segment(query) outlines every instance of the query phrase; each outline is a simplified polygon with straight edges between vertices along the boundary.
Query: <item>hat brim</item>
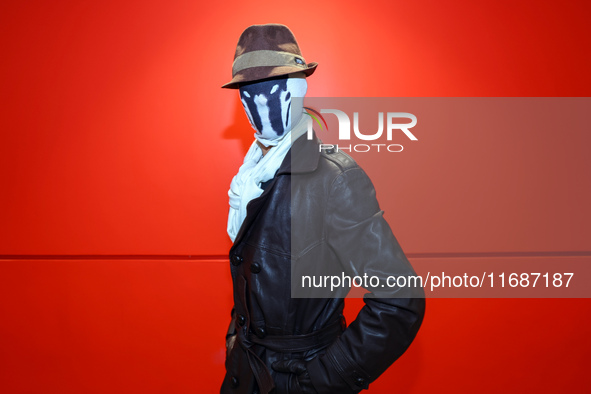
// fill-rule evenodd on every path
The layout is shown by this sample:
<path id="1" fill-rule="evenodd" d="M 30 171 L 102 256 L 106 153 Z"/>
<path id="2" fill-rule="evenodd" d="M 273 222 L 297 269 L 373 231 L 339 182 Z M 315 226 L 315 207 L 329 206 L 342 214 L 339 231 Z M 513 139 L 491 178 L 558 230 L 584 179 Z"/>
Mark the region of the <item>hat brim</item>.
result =
<path id="1" fill-rule="evenodd" d="M 307 76 L 312 75 L 316 69 L 318 63 L 312 62 L 313 63 L 308 63 L 306 68 L 287 66 L 269 66 L 248 68 L 238 72 L 231 81 L 223 85 L 222 88 L 237 89 L 240 83 L 250 82 L 299 72 L 303 72 Z"/>

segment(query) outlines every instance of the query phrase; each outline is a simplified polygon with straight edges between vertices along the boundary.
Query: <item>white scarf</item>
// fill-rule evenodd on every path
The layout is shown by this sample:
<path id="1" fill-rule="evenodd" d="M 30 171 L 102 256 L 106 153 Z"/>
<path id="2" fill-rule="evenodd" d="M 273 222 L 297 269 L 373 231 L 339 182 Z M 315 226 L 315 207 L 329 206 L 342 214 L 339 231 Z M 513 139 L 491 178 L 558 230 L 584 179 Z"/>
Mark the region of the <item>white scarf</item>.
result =
<path id="1" fill-rule="evenodd" d="M 308 117 L 303 113 L 298 122 L 291 131 L 285 133 L 277 145 L 273 147 L 263 156 L 261 149 L 255 140 L 246 155 L 243 163 L 238 172 L 232 180 L 228 193 L 230 206 L 228 219 L 227 232 L 233 243 L 246 215 L 246 211 L 247 205 L 251 200 L 260 196 L 263 191 L 260 187 L 261 183 L 265 182 L 273 178 L 279 168 L 291 146 L 292 140 L 294 141 L 299 137 L 307 132 Z"/>

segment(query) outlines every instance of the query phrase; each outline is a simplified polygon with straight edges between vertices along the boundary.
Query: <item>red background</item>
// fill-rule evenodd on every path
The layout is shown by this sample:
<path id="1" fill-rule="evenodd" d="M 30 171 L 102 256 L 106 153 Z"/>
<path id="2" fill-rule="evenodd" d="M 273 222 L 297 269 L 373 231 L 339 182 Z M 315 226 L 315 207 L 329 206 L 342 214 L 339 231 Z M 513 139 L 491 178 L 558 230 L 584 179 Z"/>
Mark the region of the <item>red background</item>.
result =
<path id="1" fill-rule="evenodd" d="M 285 23 L 295 32 L 306 60 L 321 63 L 309 82 L 309 96 L 500 96 L 589 96 L 591 91 L 591 37 L 588 26 L 591 10 L 587 2 L 493 1 L 482 2 L 390 1 L 289 3 L 232 1 L 200 3 L 195 1 L 46 1 L 10 2 L 0 6 L 1 96 L 0 121 L 0 391 L 8 393 L 162 393 L 216 392 L 223 376 L 224 336 L 231 310 L 231 283 L 225 255 L 231 244 L 225 232 L 228 186 L 253 136 L 235 92 L 219 89 L 229 79 L 234 49 L 241 31 L 252 23 Z M 432 150 L 413 150 L 413 167 L 400 167 L 401 187 L 379 196 L 390 224 L 411 260 L 483 253 L 501 256 L 590 255 L 588 204 L 561 205 L 565 194 L 589 194 L 588 163 L 566 177 L 547 168 L 545 159 L 572 160 L 573 153 L 552 136 L 556 149 L 533 155 L 527 139 L 519 139 L 524 155 L 498 156 L 496 174 L 511 174 L 515 166 L 527 166 L 536 182 L 522 182 L 516 190 L 497 190 L 484 200 L 463 199 L 485 162 L 474 161 L 469 150 L 456 150 L 453 157 L 431 156 Z M 590 300 L 520 299 L 430 299 L 424 325 L 409 351 L 372 386 L 369 392 L 585 392 L 591 387 L 588 356 L 590 350 Z M 516 221 L 474 222 L 478 211 L 499 213 Z M 441 171 L 436 182 L 424 182 L 416 175 L 450 167 L 455 171 Z M 350 321 L 361 304 L 353 299 L 347 309 Z M 547 185 L 540 193 L 526 193 L 541 184 Z M 442 140 L 441 151 L 451 147 L 452 140 Z M 547 206 L 557 208 L 546 223 Z M 473 161 L 459 166 L 463 153 Z M 528 217 L 521 217 L 521 207 L 529 206 Z M 578 136 L 587 147 L 591 138 Z M 473 144 L 490 144 L 475 137 Z"/>

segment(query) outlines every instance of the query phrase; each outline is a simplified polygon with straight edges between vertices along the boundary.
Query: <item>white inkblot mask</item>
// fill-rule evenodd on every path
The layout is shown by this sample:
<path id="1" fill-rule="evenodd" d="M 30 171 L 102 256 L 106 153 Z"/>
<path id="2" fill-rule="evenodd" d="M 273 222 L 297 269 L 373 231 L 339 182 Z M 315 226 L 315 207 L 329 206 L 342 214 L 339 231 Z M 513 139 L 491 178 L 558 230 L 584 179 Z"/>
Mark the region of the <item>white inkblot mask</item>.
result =
<path id="1" fill-rule="evenodd" d="M 254 137 L 265 146 L 276 146 L 286 133 L 290 131 L 292 126 L 297 124 L 303 113 L 303 100 L 291 100 L 295 97 L 303 98 L 307 91 L 307 82 L 304 76 L 296 74 L 279 78 L 244 84 L 239 87 L 240 98 L 251 125 L 256 131 Z"/>

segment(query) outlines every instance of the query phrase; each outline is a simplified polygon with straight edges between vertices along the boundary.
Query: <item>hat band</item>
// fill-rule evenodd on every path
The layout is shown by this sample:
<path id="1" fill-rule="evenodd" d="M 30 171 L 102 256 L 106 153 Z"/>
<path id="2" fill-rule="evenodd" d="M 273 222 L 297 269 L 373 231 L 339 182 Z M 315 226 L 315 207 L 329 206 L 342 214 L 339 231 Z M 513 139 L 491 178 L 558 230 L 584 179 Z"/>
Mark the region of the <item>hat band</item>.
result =
<path id="1" fill-rule="evenodd" d="M 232 68 L 232 75 L 234 76 L 239 72 L 248 68 L 269 66 L 273 67 L 282 66 L 292 66 L 306 69 L 307 65 L 303 57 L 287 52 L 268 50 L 257 50 L 255 51 L 247 52 L 239 56 L 234 60 Z"/>

